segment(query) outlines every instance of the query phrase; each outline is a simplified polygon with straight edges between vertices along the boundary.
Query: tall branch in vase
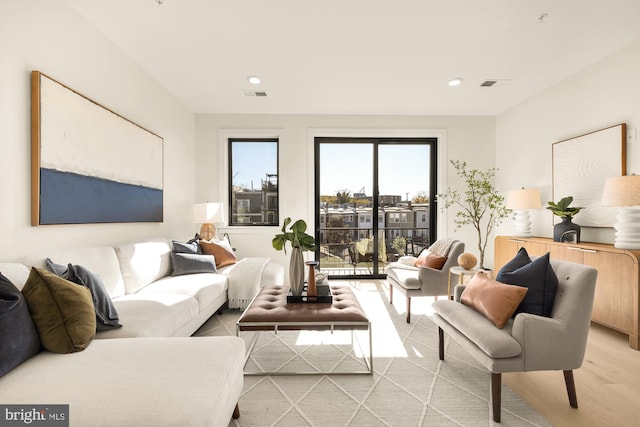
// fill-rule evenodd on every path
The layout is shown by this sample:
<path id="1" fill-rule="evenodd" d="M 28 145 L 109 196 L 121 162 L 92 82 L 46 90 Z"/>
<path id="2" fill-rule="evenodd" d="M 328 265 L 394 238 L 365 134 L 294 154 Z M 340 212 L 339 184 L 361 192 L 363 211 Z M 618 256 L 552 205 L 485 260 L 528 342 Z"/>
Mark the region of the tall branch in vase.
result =
<path id="1" fill-rule="evenodd" d="M 491 168 L 487 170 L 469 169 L 467 163 L 456 160 L 450 160 L 451 164 L 455 170 L 457 176 L 462 179 L 465 187 L 464 192 L 460 193 L 457 189 L 448 188 L 446 192 L 436 195 L 442 211 L 454 206 L 459 208 L 454 219 L 455 230 L 467 225 L 472 225 L 476 231 L 478 241 L 477 246 L 479 253 L 479 268 L 485 268 L 484 262 L 488 239 L 495 227 L 511 214 L 511 210 L 505 207 L 503 196 L 499 194 L 494 185 L 493 180 L 498 170 L 497 168 Z"/>

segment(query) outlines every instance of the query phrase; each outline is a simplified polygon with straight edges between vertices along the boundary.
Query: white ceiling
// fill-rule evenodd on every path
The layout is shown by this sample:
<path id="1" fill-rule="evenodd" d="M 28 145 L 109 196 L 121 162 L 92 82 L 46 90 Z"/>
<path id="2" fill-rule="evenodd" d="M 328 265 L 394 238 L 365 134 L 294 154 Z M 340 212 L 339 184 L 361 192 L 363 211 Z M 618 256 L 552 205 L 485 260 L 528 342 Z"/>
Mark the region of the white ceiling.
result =
<path id="1" fill-rule="evenodd" d="M 164 0 L 161 6 L 157 0 L 65 0 L 76 10 L 144 68 L 195 113 L 364 114 L 415 115 L 496 115 L 640 38 L 640 0 L 253 0 Z M 267 91 L 267 98 L 244 96 L 244 90 Z M 458 76 L 464 78 L 462 86 L 450 88 L 447 80 Z M 505 79 L 491 88 L 479 87 L 486 79 Z M 261 76 L 263 82 L 256 87 L 246 81 L 249 75 Z M 543 12 L 548 15 L 541 23 L 537 19 Z"/>

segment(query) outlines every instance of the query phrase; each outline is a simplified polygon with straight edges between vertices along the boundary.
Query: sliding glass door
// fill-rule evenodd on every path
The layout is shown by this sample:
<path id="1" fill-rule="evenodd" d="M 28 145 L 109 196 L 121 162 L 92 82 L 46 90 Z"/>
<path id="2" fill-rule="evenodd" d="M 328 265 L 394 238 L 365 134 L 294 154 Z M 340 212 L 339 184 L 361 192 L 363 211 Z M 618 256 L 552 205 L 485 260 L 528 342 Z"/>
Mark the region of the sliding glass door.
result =
<path id="1" fill-rule="evenodd" d="M 435 239 L 435 213 L 433 201 L 435 191 L 436 139 L 315 138 L 316 175 L 315 180 L 316 220 L 316 239 L 319 243 L 316 256 L 320 261 L 320 268 L 331 276 L 354 277 L 383 277 L 386 265 L 403 255 L 416 254 Z"/>

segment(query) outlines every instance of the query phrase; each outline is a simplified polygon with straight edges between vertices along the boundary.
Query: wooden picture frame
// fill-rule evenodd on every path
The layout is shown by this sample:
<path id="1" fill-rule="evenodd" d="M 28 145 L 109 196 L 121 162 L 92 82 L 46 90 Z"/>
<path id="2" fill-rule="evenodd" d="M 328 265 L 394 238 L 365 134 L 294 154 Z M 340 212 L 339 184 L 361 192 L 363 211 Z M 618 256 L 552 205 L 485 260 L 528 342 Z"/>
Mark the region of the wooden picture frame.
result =
<path id="1" fill-rule="evenodd" d="M 38 71 L 31 71 L 32 92 L 31 109 L 31 168 L 32 174 L 31 197 L 31 225 L 138 222 L 163 222 L 163 139 L 155 134 Z"/>
<path id="2" fill-rule="evenodd" d="M 573 222 L 586 227 L 612 227 L 616 221 L 617 208 L 601 206 L 601 201 L 605 178 L 613 176 L 626 175 L 626 124 L 622 123 L 552 144 L 553 193 L 553 201 L 558 202 L 562 197 L 573 196 L 574 200 L 571 206 L 582 207 L 586 208 L 576 215 Z M 553 222 L 558 222 L 555 216 Z"/>

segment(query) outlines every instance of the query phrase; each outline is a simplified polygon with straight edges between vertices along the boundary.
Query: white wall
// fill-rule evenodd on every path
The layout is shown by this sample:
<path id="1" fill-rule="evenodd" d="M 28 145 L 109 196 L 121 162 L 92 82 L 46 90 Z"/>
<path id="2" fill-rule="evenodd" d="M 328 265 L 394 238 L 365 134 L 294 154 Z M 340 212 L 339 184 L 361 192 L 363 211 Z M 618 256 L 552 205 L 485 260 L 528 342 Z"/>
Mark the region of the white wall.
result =
<path id="1" fill-rule="evenodd" d="M 193 232 L 191 206 L 194 200 L 195 175 L 193 169 L 195 150 L 195 116 L 120 50 L 89 24 L 62 0 L 1 0 L 0 5 L 0 197 L 2 203 L 0 207 L 0 260 L 12 260 L 37 250 L 118 243 L 158 236 L 175 237 L 187 236 Z M 66 85 L 164 138 L 164 223 L 75 225 L 30 227 L 30 74 L 31 70 L 39 70 Z"/>
<path id="2" fill-rule="evenodd" d="M 439 153 L 445 165 L 448 159 L 466 160 L 473 168 L 488 168 L 494 166 L 495 121 L 493 117 L 412 117 L 390 116 L 331 116 L 309 115 L 207 115 L 196 115 L 197 158 L 196 165 L 197 176 L 196 197 L 197 202 L 212 201 L 225 201 L 227 180 L 225 158 L 226 136 L 277 135 L 280 139 L 279 175 L 281 220 L 288 215 L 294 219 L 302 218 L 313 224 L 313 135 L 324 134 L 351 136 L 381 133 L 385 136 L 396 135 L 440 134 L 446 141 L 446 148 Z M 284 254 L 271 248 L 271 239 L 278 231 L 278 227 L 220 227 L 222 232 L 228 231 L 240 256 L 267 256 L 286 266 L 288 262 Z M 452 215 L 439 229 L 440 236 L 452 236 L 465 241 L 469 250 L 477 255 L 476 240 L 472 229 L 466 228 L 455 232 L 451 221 Z M 453 185 L 457 179 L 451 168 L 447 167 L 445 177 L 439 183 L 441 190 L 445 188 L 447 179 Z"/>
<path id="3" fill-rule="evenodd" d="M 632 45 L 586 68 L 569 78 L 553 86 L 515 107 L 496 117 L 496 165 L 500 170 L 498 185 L 506 191 L 523 187 L 540 189 L 543 209 L 532 211 L 533 236 L 553 237 L 552 213 L 543 208 L 552 197 L 552 143 L 623 122 L 627 122 L 627 131 L 640 127 L 640 86 L 637 81 L 640 70 L 640 40 Z M 612 228 L 582 228 L 582 240 L 606 243 L 613 243 L 614 236 Z M 640 141 L 627 143 L 627 173 L 640 174 Z M 499 228 L 499 234 L 512 235 L 514 230 L 512 221 L 507 221 Z"/>

